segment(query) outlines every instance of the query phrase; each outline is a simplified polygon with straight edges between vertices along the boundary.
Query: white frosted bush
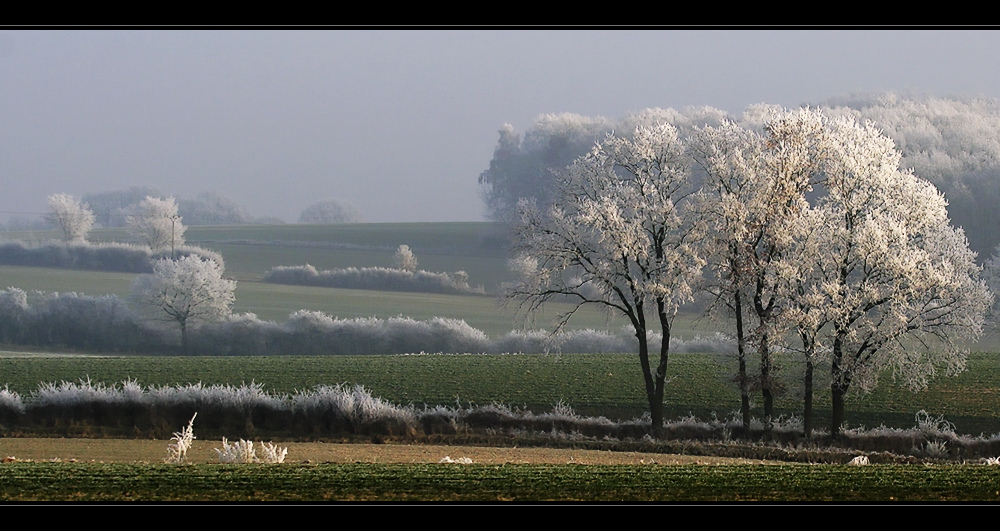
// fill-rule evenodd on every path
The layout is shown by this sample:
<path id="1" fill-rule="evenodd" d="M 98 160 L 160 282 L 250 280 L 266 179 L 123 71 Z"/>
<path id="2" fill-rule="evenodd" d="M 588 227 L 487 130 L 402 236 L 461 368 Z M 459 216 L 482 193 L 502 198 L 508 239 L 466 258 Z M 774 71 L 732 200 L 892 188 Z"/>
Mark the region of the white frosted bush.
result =
<path id="1" fill-rule="evenodd" d="M 253 443 L 242 439 L 232 443 L 228 442 L 223 436 L 221 449 L 217 448 L 214 449 L 218 456 L 221 463 L 225 463 L 248 464 L 257 462 L 257 459 Z"/>
<path id="2" fill-rule="evenodd" d="M 25 406 L 20 396 L 17 392 L 9 390 L 9 386 L 5 385 L 4 389 L 0 389 L 0 409 L 5 409 L 12 410 L 18 413 L 25 413 Z"/>
<path id="3" fill-rule="evenodd" d="M 279 447 L 270 442 L 268 443 L 260 442 L 262 456 L 259 461 L 266 463 L 283 463 L 288 451 L 288 447 Z"/>
<path id="4" fill-rule="evenodd" d="M 260 442 L 261 452 L 263 457 L 257 457 L 253 442 L 241 439 L 235 442 L 230 443 L 224 436 L 222 442 L 222 449 L 216 448 L 215 449 L 221 463 L 249 464 L 256 463 L 273 463 L 271 464 L 283 463 L 288 451 L 287 447 L 279 447 L 271 443 Z"/>
<path id="5" fill-rule="evenodd" d="M 196 438 L 193 434 L 193 421 L 197 415 L 197 411 L 192 417 L 187 426 L 179 432 L 174 432 L 173 437 L 170 439 L 175 442 L 168 445 L 168 457 L 164 460 L 168 463 L 179 464 L 184 462 L 187 452 L 193 444 L 193 440 Z"/>

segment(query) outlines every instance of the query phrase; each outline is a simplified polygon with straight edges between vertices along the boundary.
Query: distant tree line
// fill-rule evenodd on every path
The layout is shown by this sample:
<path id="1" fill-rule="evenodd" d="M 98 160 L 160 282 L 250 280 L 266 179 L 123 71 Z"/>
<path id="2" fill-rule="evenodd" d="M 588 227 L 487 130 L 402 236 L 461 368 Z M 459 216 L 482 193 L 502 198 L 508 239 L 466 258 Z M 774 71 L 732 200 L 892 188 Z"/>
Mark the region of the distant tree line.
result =
<path id="1" fill-rule="evenodd" d="M 1000 209 L 996 209 L 996 200 L 1000 195 L 1000 101 L 989 99 L 947 97 L 943 98 L 887 93 L 850 95 L 814 104 L 831 116 L 850 115 L 862 122 L 870 120 L 894 141 L 902 155 L 901 166 L 928 180 L 943 192 L 948 202 L 948 212 L 955 225 L 964 229 L 972 250 L 978 253 L 981 264 L 988 259 L 1000 243 Z M 639 125 L 667 123 L 676 127 L 682 137 L 688 137 L 695 127 L 717 126 L 729 119 L 750 129 L 760 129 L 770 106 L 754 106 L 736 117 L 713 107 L 690 107 L 681 110 L 650 108 L 616 121 L 567 113 L 542 115 L 521 135 L 507 123 L 499 130 L 499 138 L 490 165 L 479 177 L 485 209 L 489 218 L 504 222 L 515 222 L 519 198 L 533 198 L 542 206 L 551 204 L 557 173 L 590 150 L 610 132 L 627 136 Z"/>

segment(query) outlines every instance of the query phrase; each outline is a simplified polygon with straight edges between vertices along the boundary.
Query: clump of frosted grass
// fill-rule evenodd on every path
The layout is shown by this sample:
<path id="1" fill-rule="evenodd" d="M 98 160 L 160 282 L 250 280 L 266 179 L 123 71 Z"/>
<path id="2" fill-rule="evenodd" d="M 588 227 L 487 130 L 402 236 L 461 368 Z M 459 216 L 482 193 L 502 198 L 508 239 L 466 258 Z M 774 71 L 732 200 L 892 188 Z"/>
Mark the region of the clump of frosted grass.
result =
<path id="1" fill-rule="evenodd" d="M 240 439 L 238 441 L 230 443 L 224 436 L 222 440 L 222 447 L 214 449 L 218 456 L 221 463 L 251 464 L 257 461 L 255 450 L 252 441 Z"/>
<path id="2" fill-rule="evenodd" d="M 5 385 L 4 389 L 0 389 L 0 410 L 7 410 L 22 414 L 25 412 L 25 406 L 20 396 L 17 392 L 9 390 L 9 385 Z"/>
<path id="3" fill-rule="evenodd" d="M 288 451 L 288 447 L 279 447 L 270 442 L 268 443 L 260 442 L 261 447 L 262 457 L 260 458 L 261 462 L 268 463 L 283 463 Z"/>
<path id="4" fill-rule="evenodd" d="M 174 432 L 173 436 L 170 441 L 176 441 L 168 445 L 168 457 L 164 460 L 168 463 L 177 464 L 184 462 L 187 452 L 193 444 L 193 440 L 196 438 L 193 434 L 193 421 L 197 415 L 197 411 L 192 417 L 187 426 L 179 432 Z"/>
<path id="5" fill-rule="evenodd" d="M 222 443 L 222 448 L 214 448 L 217 454 L 221 463 L 249 464 L 256 463 L 283 463 L 288 451 L 287 447 L 279 447 L 271 443 L 260 443 L 261 450 L 263 457 L 257 457 L 253 442 L 241 439 L 231 443 L 223 436 Z"/>
<path id="6" fill-rule="evenodd" d="M 293 411 L 307 414 L 328 411 L 335 416 L 347 419 L 356 423 L 367 423 L 379 420 L 395 420 L 411 425 L 416 423 L 416 415 L 412 409 L 397 406 L 381 398 L 375 397 L 362 385 L 347 386 L 343 384 L 332 386 L 320 385 L 309 391 L 297 392 L 291 399 L 291 406 Z"/>
<path id="7" fill-rule="evenodd" d="M 473 459 L 466 457 L 460 457 L 456 459 L 453 459 L 446 455 L 437 463 L 446 464 L 473 464 Z"/>

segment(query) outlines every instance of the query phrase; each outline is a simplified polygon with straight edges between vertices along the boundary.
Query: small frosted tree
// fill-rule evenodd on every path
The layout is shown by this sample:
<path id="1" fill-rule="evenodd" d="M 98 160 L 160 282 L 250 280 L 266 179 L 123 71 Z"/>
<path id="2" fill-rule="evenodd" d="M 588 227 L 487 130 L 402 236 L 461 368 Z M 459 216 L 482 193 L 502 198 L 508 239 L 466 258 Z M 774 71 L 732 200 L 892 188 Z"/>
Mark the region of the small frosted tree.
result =
<path id="1" fill-rule="evenodd" d="M 68 243 L 85 241 L 95 221 L 95 215 L 89 208 L 87 204 L 82 203 L 72 196 L 67 194 L 54 194 L 47 197 L 50 210 L 48 218 L 51 224 L 60 230 L 64 242 Z"/>
<path id="2" fill-rule="evenodd" d="M 215 261 L 203 259 L 193 254 L 176 260 L 166 259 L 158 260 L 154 265 L 152 274 L 139 275 L 133 283 L 133 297 L 136 302 L 152 312 L 154 318 L 177 324 L 180 328 L 182 349 L 186 351 L 188 342 L 188 329 L 193 323 L 223 319 L 231 314 L 235 298 L 236 281 L 223 278 L 223 270 Z"/>
<path id="3" fill-rule="evenodd" d="M 175 248 L 184 244 L 184 234 L 186 227 L 181 223 L 182 218 L 178 214 L 178 207 L 173 197 L 163 199 L 147 196 L 144 200 L 135 206 L 132 211 L 126 218 L 126 226 L 129 234 L 136 243 L 146 246 L 155 251 L 170 249 L 172 255 Z"/>
<path id="4" fill-rule="evenodd" d="M 673 321 L 680 305 L 690 299 L 705 263 L 697 249 L 703 228 L 696 218 L 687 215 L 690 163 L 674 126 L 662 124 L 638 127 L 632 139 L 612 135 L 574 163 L 561 177 L 550 208 L 525 200 L 520 203 L 521 221 L 517 226 L 514 248 L 521 277 L 514 283 L 505 285 L 505 296 L 529 314 L 551 300 L 569 300 L 575 305 L 556 322 L 557 331 L 582 307 L 593 305 L 626 318 L 634 333 L 654 434 L 661 434 L 663 427 L 663 403 Z M 661 340 L 652 359 L 647 338 L 650 331 L 660 332 Z"/>
<path id="5" fill-rule="evenodd" d="M 394 256 L 394 262 L 397 269 L 413 272 L 417 270 L 418 264 L 417 258 L 415 256 L 407 245 L 400 245 L 397 250 Z"/>

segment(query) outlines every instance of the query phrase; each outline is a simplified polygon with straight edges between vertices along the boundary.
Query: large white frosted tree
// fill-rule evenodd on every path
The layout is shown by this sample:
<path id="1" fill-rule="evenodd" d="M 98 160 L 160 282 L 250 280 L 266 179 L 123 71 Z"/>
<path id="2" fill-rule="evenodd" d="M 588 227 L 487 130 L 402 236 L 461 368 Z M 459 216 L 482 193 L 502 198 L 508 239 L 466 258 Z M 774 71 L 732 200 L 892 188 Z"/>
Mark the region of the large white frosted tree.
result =
<path id="1" fill-rule="evenodd" d="M 165 199 L 148 196 L 144 200 L 137 204 L 126 218 L 126 225 L 128 233 L 136 243 L 147 246 L 154 251 L 172 250 L 184 244 L 184 234 L 186 227 L 181 223 L 182 218 L 178 214 L 178 207 L 173 197 Z"/>
<path id="2" fill-rule="evenodd" d="M 95 221 L 95 215 L 86 204 L 82 203 L 73 196 L 66 194 L 54 194 L 47 197 L 48 205 L 50 210 L 49 219 L 52 224 L 60 230 L 64 243 L 85 241 Z"/>
<path id="3" fill-rule="evenodd" d="M 795 248 L 794 234 L 808 205 L 806 194 L 821 177 L 824 132 L 822 115 L 806 109 L 792 111 L 762 107 L 751 110 L 763 120 L 760 132 L 731 122 L 698 130 L 691 140 L 691 151 L 705 178 L 698 208 L 709 224 L 710 232 L 705 242 L 712 273 L 706 286 L 716 308 L 723 308 L 734 317 L 739 368 L 736 379 L 740 389 L 743 427 L 749 429 L 751 380 L 758 382 L 762 393 L 766 426 L 770 428 L 774 401 L 774 371 L 772 353 L 788 324 L 781 314 L 787 301 L 780 284 L 779 263 Z M 754 348 L 759 359 L 760 377 L 755 379 L 746 371 L 750 348 Z"/>
<path id="4" fill-rule="evenodd" d="M 235 298 L 236 281 L 224 278 L 222 267 L 214 261 L 191 255 L 176 260 L 162 259 L 154 263 L 153 274 L 138 275 L 132 286 L 133 299 L 159 319 L 177 324 L 180 328 L 182 349 L 186 351 L 189 326 L 195 323 L 222 319 L 231 314 Z"/>
<path id="5" fill-rule="evenodd" d="M 823 253 L 810 273 L 816 280 L 802 292 L 822 308 L 828 325 L 817 338 L 831 349 L 832 434 L 837 435 L 845 419 L 844 399 L 850 388 L 871 389 L 886 370 L 912 388 L 921 389 L 938 370 L 953 374 L 964 369 L 967 352 L 963 343 L 981 335 L 985 313 L 992 299 L 963 232 L 951 226 L 944 197 L 932 184 L 900 168 L 900 154 L 890 139 L 873 126 L 845 118 L 832 122 L 824 190 L 815 204 L 824 229 L 814 234 Z"/>
<path id="6" fill-rule="evenodd" d="M 691 299 L 705 262 L 697 250 L 702 226 L 684 211 L 690 192 L 690 163 L 676 129 L 666 123 L 637 129 L 631 139 L 611 135 L 584 157 L 579 158 L 561 175 L 549 208 L 525 200 L 520 203 L 520 223 L 516 225 L 515 250 L 520 280 L 505 286 L 505 296 L 521 310 L 534 311 L 550 300 L 569 301 L 575 305 L 557 321 L 557 329 L 566 324 L 581 306 L 594 305 L 628 319 L 637 340 L 637 349 L 654 433 L 659 434 L 663 426 L 663 401 L 673 320 L 680 304 Z M 653 358 L 647 340 L 648 331 L 662 334 Z"/>

